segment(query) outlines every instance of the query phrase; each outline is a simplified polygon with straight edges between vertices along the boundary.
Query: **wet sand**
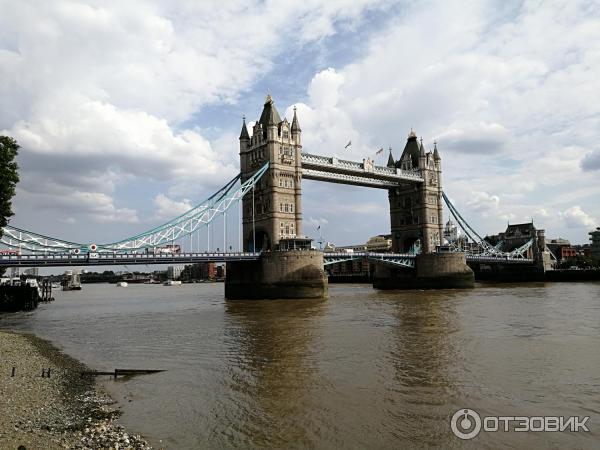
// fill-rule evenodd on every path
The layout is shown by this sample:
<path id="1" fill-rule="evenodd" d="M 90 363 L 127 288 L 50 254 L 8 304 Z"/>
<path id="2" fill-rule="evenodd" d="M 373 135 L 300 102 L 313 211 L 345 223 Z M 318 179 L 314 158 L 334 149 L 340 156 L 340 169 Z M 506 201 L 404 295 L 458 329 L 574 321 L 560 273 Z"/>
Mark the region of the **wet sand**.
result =
<path id="1" fill-rule="evenodd" d="M 0 449 L 15 449 L 21 445 L 28 449 L 109 449 L 152 449 L 140 436 L 127 433 L 116 421 L 120 413 L 113 400 L 95 384 L 93 379 L 81 377 L 81 372 L 89 369 L 79 362 L 60 352 L 48 342 L 29 334 L 0 331 Z M 50 377 L 42 376 L 42 370 L 46 372 L 50 369 Z"/>

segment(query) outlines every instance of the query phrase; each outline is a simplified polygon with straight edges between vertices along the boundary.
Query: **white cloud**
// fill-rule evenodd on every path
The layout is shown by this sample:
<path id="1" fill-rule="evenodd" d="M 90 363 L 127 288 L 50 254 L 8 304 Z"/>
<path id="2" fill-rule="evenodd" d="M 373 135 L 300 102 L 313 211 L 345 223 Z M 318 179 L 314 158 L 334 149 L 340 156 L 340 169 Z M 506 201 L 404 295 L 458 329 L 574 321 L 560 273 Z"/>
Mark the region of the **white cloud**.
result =
<path id="1" fill-rule="evenodd" d="M 272 59 L 284 51 L 290 51 L 290 36 L 298 46 L 333 35 L 340 26 L 354 23 L 368 9 L 379 5 L 379 0 L 337 0 L 321 4 L 313 2 L 274 4 L 257 1 L 249 3 L 145 0 L 89 2 L 58 0 L 50 2 L 0 0 L 0 97 L 3 106 L 0 110 L 0 132 L 15 136 L 22 146 L 20 159 L 22 178 L 15 203 L 20 211 L 34 208 L 36 196 L 45 198 L 46 211 L 53 211 L 61 218 L 65 195 L 72 195 L 80 200 L 78 221 L 87 215 L 95 221 L 120 220 L 130 222 L 138 219 L 134 210 L 113 206 L 127 182 L 167 184 L 166 192 L 208 191 L 237 173 L 237 136 L 227 146 L 217 137 L 213 146 L 200 130 L 191 125 L 194 114 L 208 106 L 236 103 L 240 93 L 249 89 L 257 78 L 266 74 L 275 66 Z M 102 215 L 88 199 L 105 206 Z"/>
<path id="2" fill-rule="evenodd" d="M 22 198 L 33 208 L 39 211 L 58 210 L 62 212 L 61 219 L 65 216 L 64 223 L 75 223 L 83 219 L 98 223 L 138 223 L 139 219 L 135 210 L 124 207 L 117 207 L 112 196 L 99 192 L 90 192 L 74 190 L 67 191 L 62 187 L 55 185 L 47 185 L 48 190 L 44 192 L 36 192 L 22 191 Z M 77 221 L 74 216 L 79 217 Z"/>
<path id="3" fill-rule="evenodd" d="M 487 213 L 497 209 L 499 205 L 500 201 L 499 197 L 496 195 L 491 195 L 486 192 L 471 192 L 471 199 L 467 202 L 467 206 L 473 211 L 477 213 Z"/>
<path id="4" fill-rule="evenodd" d="M 309 102 L 298 109 L 303 127 L 304 149 L 309 152 L 341 155 L 340 146 L 350 139 L 358 144 L 347 154 L 356 160 L 371 155 L 375 149 L 392 145 L 396 159 L 404 146 L 407 133 L 413 127 L 429 149 L 437 139 L 442 159 L 444 190 L 455 198 L 466 218 L 483 233 L 496 232 L 505 226 L 505 220 L 529 221 L 534 213 L 544 211 L 565 211 L 576 202 L 592 216 L 600 216 L 600 205 L 597 201 L 596 153 L 588 150 L 597 146 L 600 111 L 600 105 L 590 100 L 600 91 L 600 53 L 593 43 L 600 41 L 600 10 L 586 2 L 527 2 L 502 6 L 497 2 L 440 2 L 433 4 L 411 4 L 387 26 L 371 36 L 362 56 L 350 64 L 316 73 L 308 89 Z M 584 229 L 566 230 L 568 221 L 553 221 L 540 212 L 540 220 L 550 235 L 563 234 L 576 241 L 588 241 Z"/>
<path id="5" fill-rule="evenodd" d="M 173 200 L 169 198 L 163 194 L 158 194 L 154 199 L 154 204 L 156 208 L 156 216 L 159 218 L 173 218 L 186 212 L 192 208 L 190 201 L 186 199 L 179 201 Z"/>
<path id="6" fill-rule="evenodd" d="M 344 82 L 344 77 L 333 69 L 329 68 L 316 74 L 311 81 L 308 90 L 309 104 L 301 103 L 295 104 L 301 127 L 305 131 L 302 136 L 303 148 L 305 152 L 318 154 L 335 155 L 347 158 L 352 156 L 357 157 L 365 148 L 365 143 L 361 136 L 352 123 L 352 119 L 339 103 L 341 99 L 339 91 Z M 288 117 L 292 117 L 293 113 L 291 105 L 284 114 Z M 350 140 L 353 146 L 344 148 Z"/>
<path id="7" fill-rule="evenodd" d="M 571 207 L 564 211 L 560 213 L 560 217 L 565 221 L 567 227 L 572 228 L 585 228 L 586 230 L 594 228 L 598 222 L 595 219 L 582 210 L 580 206 L 576 205 Z"/>
<path id="8" fill-rule="evenodd" d="M 496 123 L 473 123 L 467 126 L 456 128 L 450 127 L 439 134 L 437 139 L 444 144 L 444 149 L 467 153 L 495 153 L 501 151 L 507 143 L 510 137 L 509 131 L 501 125 Z"/>
<path id="9" fill-rule="evenodd" d="M 306 218 L 304 222 L 311 228 L 316 228 L 320 226 L 329 224 L 329 222 L 327 219 L 320 217 L 319 218 L 309 217 L 307 221 Z"/>
<path id="10" fill-rule="evenodd" d="M 84 167 L 84 171 L 94 169 L 107 172 L 112 168 L 117 168 L 128 175 L 162 180 L 180 177 L 190 178 L 194 177 L 215 178 L 235 174 L 238 170 L 212 149 L 210 143 L 197 132 L 189 129 L 177 133 L 168 125 L 167 121 L 140 111 L 119 109 L 112 105 L 75 96 L 64 95 L 39 104 L 30 119 L 17 122 L 7 132 L 14 136 L 27 153 L 36 158 L 49 159 L 58 162 L 80 158 L 82 164 L 90 161 L 94 167 Z"/>

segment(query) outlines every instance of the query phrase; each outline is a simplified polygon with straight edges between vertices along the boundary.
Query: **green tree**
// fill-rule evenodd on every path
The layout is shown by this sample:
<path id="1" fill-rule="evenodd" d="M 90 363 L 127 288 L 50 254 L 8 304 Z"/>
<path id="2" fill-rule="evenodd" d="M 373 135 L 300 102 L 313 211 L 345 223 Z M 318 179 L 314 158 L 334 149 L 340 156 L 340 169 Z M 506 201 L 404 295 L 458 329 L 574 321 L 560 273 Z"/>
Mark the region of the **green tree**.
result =
<path id="1" fill-rule="evenodd" d="M 13 214 L 12 209 L 12 199 L 15 194 L 16 185 L 19 181 L 18 170 L 18 166 L 15 160 L 18 153 L 19 146 L 13 138 L 6 136 L 0 136 L 0 237 L 2 237 L 3 229 L 8 223 L 9 219 Z M 0 275 L 2 271 L 0 268 Z"/>

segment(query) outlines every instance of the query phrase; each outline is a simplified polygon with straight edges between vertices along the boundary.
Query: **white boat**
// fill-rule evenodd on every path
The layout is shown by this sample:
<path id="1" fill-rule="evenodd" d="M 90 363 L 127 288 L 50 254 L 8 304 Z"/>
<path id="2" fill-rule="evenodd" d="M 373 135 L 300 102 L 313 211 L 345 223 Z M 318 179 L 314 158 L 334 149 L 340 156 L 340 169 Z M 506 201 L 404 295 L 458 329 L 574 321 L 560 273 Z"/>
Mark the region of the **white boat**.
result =
<path id="1" fill-rule="evenodd" d="M 119 287 L 128 287 L 128 283 L 124 281 L 120 281 L 122 282 L 117 282 L 116 286 Z"/>
<path id="2" fill-rule="evenodd" d="M 182 283 L 181 281 L 175 280 L 168 280 L 163 283 L 164 286 L 170 286 L 181 285 Z"/>
<path id="3" fill-rule="evenodd" d="M 61 283 L 63 291 L 81 290 L 80 274 L 75 272 L 71 270 L 67 270 L 65 274 Z"/>

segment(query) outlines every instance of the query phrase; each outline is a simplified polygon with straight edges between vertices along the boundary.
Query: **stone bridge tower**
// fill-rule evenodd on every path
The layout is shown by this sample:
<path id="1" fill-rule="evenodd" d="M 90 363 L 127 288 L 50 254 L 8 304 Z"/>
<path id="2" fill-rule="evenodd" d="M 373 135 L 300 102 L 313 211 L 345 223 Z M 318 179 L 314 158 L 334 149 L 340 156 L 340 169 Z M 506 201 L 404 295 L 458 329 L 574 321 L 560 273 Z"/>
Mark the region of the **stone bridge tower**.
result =
<path id="1" fill-rule="evenodd" d="M 441 168 L 441 159 L 435 143 L 433 152 L 426 152 L 422 142 L 418 142 L 416 134 L 411 130 L 400 160 L 395 162 L 391 158 L 387 165 L 409 171 L 417 171 L 425 181 L 419 184 L 410 183 L 389 191 L 392 243 L 393 252 L 407 252 L 414 248 L 415 244 L 420 243 L 421 253 L 434 253 L 437 245 L 441 245 L 443 234 L 443 214 Z"/>
<path id="2" fill-rule="evenodd" d="M 268 161 L 270 165 L 269 169 L 257 184 L 254 191 L 254 202 L 252 192 L 245 195 L 243 202 L 243 228 L 244 250 L 249 251 L 254 249 L 254 242 L 257 250 L 276 250 L 280 239 L 293 238 L 301 234 L 301 131 L 295 109 L 291 125 L 286 118 L 281 119 L 271 96 L 267 95 L 260 118 L 253 127 L 253 132 L 250 136 L 244 119 L 240 136 L 240 164 L 243 183 Z"/>

